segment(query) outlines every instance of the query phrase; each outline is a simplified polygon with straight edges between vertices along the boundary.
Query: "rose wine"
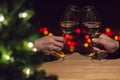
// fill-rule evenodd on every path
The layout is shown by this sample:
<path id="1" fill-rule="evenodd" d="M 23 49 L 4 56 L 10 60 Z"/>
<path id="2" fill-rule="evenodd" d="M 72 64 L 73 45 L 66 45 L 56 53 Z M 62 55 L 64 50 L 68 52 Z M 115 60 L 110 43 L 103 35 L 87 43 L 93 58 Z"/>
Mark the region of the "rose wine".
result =
<path id="1" fill-rule="evenodd" d="M 61 22 L 60 26 L 61 26 L 63 33 L 66 34 L 72 33 L 79 24 L 79 22 L 71 21 L 65 21 Z"/>

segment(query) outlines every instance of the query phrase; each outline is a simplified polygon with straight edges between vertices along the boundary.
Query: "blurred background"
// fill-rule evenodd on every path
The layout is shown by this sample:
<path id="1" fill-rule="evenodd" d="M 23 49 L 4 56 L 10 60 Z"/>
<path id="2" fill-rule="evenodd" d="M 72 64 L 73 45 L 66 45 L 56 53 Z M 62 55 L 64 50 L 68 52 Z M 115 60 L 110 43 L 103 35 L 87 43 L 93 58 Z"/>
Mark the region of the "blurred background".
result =
<path id="1" fill-rule="evenodd" d="M 119 6 L 120 1 L 118 0 L 113 0 L 115 1 L 109 0 L 32 0 L 32 3 L 34 8 L 36 12 L 36 18 L 39 19 L 39 23 L 41 23 L 41 25 L 47 25 L 49 27 L 56 27 L 57 23 L 58 25 L 59 19 L 61 16 L 66 7 L 71 4 L 76 5 L 78 5 L 80 8 L 87 5 L 91 5 L 95 6 L 95 7 L 97 10 L 101 18 L 103 23 L 102 23 L 104 27 L 109 27 L 115 29 L 119 29 L 120 23 L 119 25 L 120 17 L 119 19 L 120 15 L 120 9 L 119 11 L 120 4 Z"/>

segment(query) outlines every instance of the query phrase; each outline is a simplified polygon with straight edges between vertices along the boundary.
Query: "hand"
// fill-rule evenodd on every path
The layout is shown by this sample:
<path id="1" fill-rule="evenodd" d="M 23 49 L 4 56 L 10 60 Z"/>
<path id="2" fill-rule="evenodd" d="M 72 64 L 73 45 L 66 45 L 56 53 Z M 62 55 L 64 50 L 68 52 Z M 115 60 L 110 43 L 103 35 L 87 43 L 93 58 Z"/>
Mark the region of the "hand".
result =
<path id="1" fill-rule="evenodd" d="M 41 50 L 41 51 L 47 55 L 56 55 L 56 53 L 61 51 L 64 46 L 65 41 L 63 37 L 59 36 L 61 37 L 55 36 L 45 36 L 39 39 L 34 42 L 34 47 L 36 47 L 36 48 Z"/>
<path id="2" fill-rule="evenodd" d="M 104 34 L 102 34 L 98 37 L 100 38 L 94 38 L 91 40 L 95 43 L 102 45 L 105 49 L 106 50 L 99 49 L 101 48 L 93 47 L 95 51 L 103 53 L 109 52 L 110 53 L 114 53 L 119 47 L 119 42 L 111 38 Z"/>

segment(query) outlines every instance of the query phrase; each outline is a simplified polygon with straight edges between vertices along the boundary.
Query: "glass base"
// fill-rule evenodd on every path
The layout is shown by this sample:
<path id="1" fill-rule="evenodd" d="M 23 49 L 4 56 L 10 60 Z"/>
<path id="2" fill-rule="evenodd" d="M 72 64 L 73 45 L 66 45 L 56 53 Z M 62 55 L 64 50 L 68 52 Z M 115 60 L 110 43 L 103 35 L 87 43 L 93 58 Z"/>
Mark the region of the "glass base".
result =
<path id="1" fill-rule="evenodd" d="M 90 57 L 92 57 L 92 59 L 99 60 L 103 59 L 107 57 L 108 53 L 94 53 L 94 55 Z"/>
<path id="2" fill-rule="evenodd" d="M 95 63 L 100 64 L 107 62 L 108 62 L 108 59 L 95 59 L 91 58 L 91 62 Z"/>
<path id="3" fill-rule="evenodd" d="M 91 61 L 95 63 L 103 63 L 108 61 L 108 59 L 104 59 L 108 56 L 108 53 L 94 53 L 93 57 L 92 55 L 91 57 Z"/>
<path id="4" fill-rule="evenodd" d="M 61 51 L 62 52 L 57 53 L 56 57 L 59 59 L 56 60 L 52 62 L 60 62 L 64 61 L 66 57 L 71 56 L 73 53 L 74 52 L 70 53 L 65 53 Z"/>

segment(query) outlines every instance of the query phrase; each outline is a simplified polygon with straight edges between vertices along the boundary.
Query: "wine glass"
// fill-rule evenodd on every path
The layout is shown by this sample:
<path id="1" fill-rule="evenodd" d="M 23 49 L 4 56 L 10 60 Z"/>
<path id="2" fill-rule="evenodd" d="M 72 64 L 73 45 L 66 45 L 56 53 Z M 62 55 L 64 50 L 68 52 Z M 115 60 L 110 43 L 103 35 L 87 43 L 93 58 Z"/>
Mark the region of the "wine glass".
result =
<path id="1" fill-rule="evenodd" d="M 90 6 L 86 6 L 81 9 L 82 14 L 81 18 L 82 16 L 82 18 L 81 22 L 83 27 L 88 34 L 89 34 L 91 38 L 99 37 L 101 33 L 100 29 L 102 26 L 101 25 L 101 21 L 100 17 L 97 12 L 95 8 L 93 7 L 95 6 L 88 5 Z M 92 42 L 90 44 L 91 51 L 89 55 L 93 55 L 91 56 L 93 61 L 93 59 L 96 60 L 101 60 L 107 56 L 107 53 L 103 53 L 97 52 L 93 49 L 93 46 L 102 48 L 102 45 L 96 44 Z"/>
<path id="2" fill-rule="evenodd" d="M 80 20 L 80 11 L 78 6 L 74 5 L 68 5 L 68 6 L 64 12 L 60 19 L 60 21 L 59 25 L 60 25 L 63 32 L 63 34 L 68 34 L 72 33 L 79 24 Z"/>
<path id="3" fill-rule="evenodd" d="M 62 35 L 64 38 L 65 36 L 65 35 L 69 34 L 70 36 L 73 32 L 74 34 L 74 32 L 76 28 L 77 27 L 78 27 L 80 20 L 80 11 L 78 6 L 74 5 L 68 5 L 66 9 L 60 19 L 59 25 L 61 29 L 63 34 Z M 69 50 L 69 46 L 64 45 L 66 46 L 64 48 L 61 53 L 60 51 L 59 54 L 60 56 L 62 52 L 62 56 L 64 57 L 68 54 L 68 55 L 74 52 Z M 63 55 L 64 52 L 64 56 Z"/>

